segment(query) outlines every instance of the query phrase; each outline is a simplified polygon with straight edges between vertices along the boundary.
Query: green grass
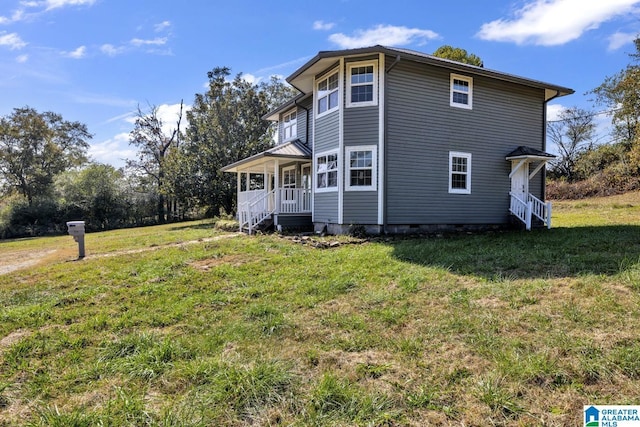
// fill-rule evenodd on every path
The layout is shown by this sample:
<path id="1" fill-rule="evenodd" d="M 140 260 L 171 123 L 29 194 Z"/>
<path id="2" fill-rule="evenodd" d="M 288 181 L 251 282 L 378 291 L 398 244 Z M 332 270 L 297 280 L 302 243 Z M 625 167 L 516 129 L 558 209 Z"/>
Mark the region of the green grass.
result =
<path id="1" fill-rule="evenodd" d="M 340 426 L 455 425 L 579 425 L 584 404 L 635 404 L 640 389 L 640 228 L 635 210 L 639 197 L 632 196 L 556 204 L 553 230 L 500 232 L 442 237 L 385 239 L 321 250 L 273 235 L 225 237 L 210 221 L 87 234 L 87 259 L 75 262 L 75 244 L 69 236 L 0 242 L 0 259 L 18 258 L 29 251 L 58 250 L 31 267 L 0 275 L 0 426 L 26 425 L 35 426 L 200 426 L 283 425 Z"/>

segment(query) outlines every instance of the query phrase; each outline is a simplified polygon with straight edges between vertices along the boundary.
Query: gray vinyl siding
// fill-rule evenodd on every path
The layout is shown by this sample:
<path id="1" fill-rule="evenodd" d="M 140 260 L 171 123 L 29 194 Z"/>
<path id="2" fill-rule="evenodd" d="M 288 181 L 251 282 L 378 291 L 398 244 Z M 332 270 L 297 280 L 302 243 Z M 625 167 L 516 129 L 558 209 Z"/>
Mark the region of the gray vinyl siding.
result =
<path id="1" fill-rule="evenodd" d="M 314 152 L 316 155 L 323 152 L 338 149 L 339 145 L 339 111 L 337 110 L 316 119 L 315 124 L 315 129 Z"/>
<path id="2" fill-rule="evenodd" d="M 314 194 L 314 210 L 313 221 L 317 223 L 338 223 L 338 193 L 336 190 L 335 192 L 317 193 Z"/>
<path id="3" fill-rule="evenodd" d="M 544 93 L 539 90 L 473 75 L 473 110 L 450 107 L 450 74 L 448 70 L 405 62 L 399 63 L 387 76 L 388 127 L 387 140 L 387 223 L 392 224 L 493 224 L 506 223 L 508 219 L 510 180 L 510 162 L 505 161 L 505 156 L 521 144 L 543 150 L 543 124 Z M 472 153 L 471 194 L 448 194 L 449 151 Z M 539 192 L 541 181 L 531 183 L 531 192 Z"/>
<path id="4" fill-rule="evenodd" d="M 339 149 L 339 111 L 337 110 L 315 119 L 314 142 L 314 155 L 333 150 Z M 314 222 L 325 223 L 338 223 L 339 219 L 338 214 L 338 192 L 337 189 L 335 191 L 314 193 L 314 213 L 313 218 Z M 314 172 L 313 180 L 315 185 L 316 176 Z"/>
<path id="5" fill-rule="evenodd" d="M 344 193 L 343 208 L 343 224 L 378 224 L 378 203 L 377 192 L 366 192 L 348 191 Z"/>
<path id="6" fill-rule="evenodd" d="M 378 146 L 379 138 L 379 114 L 378 105 L 368 107 L 359 107 L 345 108 L 344 115 L 344 147 L 368 145 Z M 346 190 L 346 182 L 349 178 L 347 164 L 349 160 L 343 152 L 345 168 L 344 179 L 345 192 L 343 198 L 343 224 L 378 224 L 378 191 L 352 191 Z M 379 152 L 376 158 L 380 158 Z"/>
<path id="7" fill-rule="evenodd" d="M 379 131 L 378 127 L 379 121 L 378 106 L 373 106 L 369 107 L 359 107 L 345 108 L 344 115 L 344 146 L 365 145 L 378 145 L 378 137 Z"/>

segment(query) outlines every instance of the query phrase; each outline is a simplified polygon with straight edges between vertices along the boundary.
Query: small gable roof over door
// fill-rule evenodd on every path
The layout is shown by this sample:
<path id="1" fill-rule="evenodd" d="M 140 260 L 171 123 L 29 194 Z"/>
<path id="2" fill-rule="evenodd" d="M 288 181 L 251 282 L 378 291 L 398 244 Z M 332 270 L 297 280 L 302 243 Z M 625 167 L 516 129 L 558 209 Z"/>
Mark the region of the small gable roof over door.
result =
<path id="1" fill-rule="evenodd" d="M 533 160 L 551 160 L 557 157 L 556 156 L 545 152 L 540 150 L 525 146 L 520 146 L 506 156 L 506 160 L 530 159 Z"/>

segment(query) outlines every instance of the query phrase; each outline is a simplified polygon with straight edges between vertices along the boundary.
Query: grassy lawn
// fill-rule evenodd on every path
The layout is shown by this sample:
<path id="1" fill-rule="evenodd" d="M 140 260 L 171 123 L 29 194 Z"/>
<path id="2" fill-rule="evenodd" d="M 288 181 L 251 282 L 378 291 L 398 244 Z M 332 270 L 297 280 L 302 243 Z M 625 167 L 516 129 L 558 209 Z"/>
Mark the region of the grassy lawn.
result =
<path id="1" fill-rule="evenodd" d="M 584 404 L 638 404 L 640 380 L 640 194 L 554 204 L 554 229 L 422 238 L 393 238 L 343 244 L 329 249 L 319 249 L 277 236 L 228 236 L 206 222 L 87 234 L 87 259 L 74 261 L 77 249 L 71 237 L 0 242 L 0 259 L 31 251 L 51 251 L 34 266 L 0 276 L 0 426 L 194 426 L 293 425 L 297 426 L 550 425 L 580 425 Z"/>

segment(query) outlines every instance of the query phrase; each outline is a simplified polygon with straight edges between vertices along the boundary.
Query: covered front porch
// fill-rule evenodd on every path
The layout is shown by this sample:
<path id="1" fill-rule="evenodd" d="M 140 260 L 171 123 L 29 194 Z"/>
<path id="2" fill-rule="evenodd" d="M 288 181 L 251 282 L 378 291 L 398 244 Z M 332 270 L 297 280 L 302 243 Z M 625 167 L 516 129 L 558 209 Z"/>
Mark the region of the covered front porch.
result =
<path id="1" fill-rule="evenodd" d="M 276 228 L 287 227 L 303 227 L 311 224 L 312 200 L 311 186 L 312 172 L 310 149 L 300 141 L 296 140 L 275 147 L 264 152 L 227 166 L 221 170 L 237 174 L 237 216 L 241 230 L 252 234 L 258 227 L 273 224 Z"/>

